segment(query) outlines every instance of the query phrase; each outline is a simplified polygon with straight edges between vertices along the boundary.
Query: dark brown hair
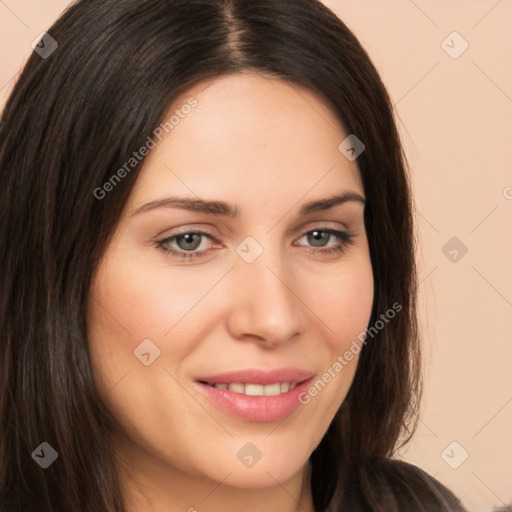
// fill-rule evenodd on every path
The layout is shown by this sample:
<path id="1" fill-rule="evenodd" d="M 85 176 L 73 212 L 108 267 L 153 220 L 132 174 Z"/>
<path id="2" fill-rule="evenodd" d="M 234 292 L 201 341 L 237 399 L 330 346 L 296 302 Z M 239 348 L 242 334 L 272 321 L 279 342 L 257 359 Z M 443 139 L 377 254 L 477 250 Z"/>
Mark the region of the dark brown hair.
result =
<path id="1" fill-rule="evenodd" d="M 351 31 L 324 5 L 314 0 L 84 0 L 74 3 L 48 31 L 59 47 L 45 59 L 33 52 L 8 101 L 0 123 L 0 240 L 2 289 L 0 307 L 0 495 L 2 511 L 55 511 L 120 512 L 124 510 L 110 442 L 118 427 L 102 401 L 93 381 L 87 341 L 86 309 L 91 279 L 143 164 L 134 169 L 101 201 L 92 194 L 144 144 L 177 96 L 199 82 L 230 73 L 252 71 L 308 88 L 323 98 L 349 134 L 355 134 L 367 147 L 357 160 L 366 195 L 365 222 L 374 276 L 375 292 L 370 326 L 397 301 L 404 309 L 364 346 L 351 390 L 312 457 L 312 491 L 316 510 L 386 511 L 411 510 L 459 510 L 456 499 L 443 486 L 414 466 L 391 460 L 394 450 L 413 433 L 419 398 L 419 345 L 416 312 L 416 285 L 412 207 L 405 161 L 395 124 L 391 101 L 370 59 Z M 57 450 L 59 457 L 47 470 L 38 466 L 30 455 L 44 440 Z"/>

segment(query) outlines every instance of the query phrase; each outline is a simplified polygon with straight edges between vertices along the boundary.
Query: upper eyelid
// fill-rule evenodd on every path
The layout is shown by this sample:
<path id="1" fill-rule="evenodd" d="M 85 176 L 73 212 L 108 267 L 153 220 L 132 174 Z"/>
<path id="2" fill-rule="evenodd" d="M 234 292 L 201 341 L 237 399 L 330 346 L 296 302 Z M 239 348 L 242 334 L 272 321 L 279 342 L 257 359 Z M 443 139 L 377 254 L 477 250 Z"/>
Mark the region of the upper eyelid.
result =
<path id="1" fill-rule="evenodd" d="M 293 231 L 299 231 L 301 236 L 315 230 L 330 230 L 347 232 L 351 232 L 347 225 L 336 221 L 323 221 L 325 222 L 307 227 L 309 223 L 300 226 L 286 231 L 286 235 Z M 191 233 L 200 233 L 218 241 L 223 236 L 218 236 L 206 228 L 189 226 L 184 226 L 183 229 L 178 232 L 163 236 L 163 239 L 160 234 L 157 238 L 161 238 L 161 240 L 165 240 Z"/>
<path id="2" fill-rule="evenodd" d="M 206 231 L 199 229 L 186 229 L 178 233 L 174 233 L 161 239 L 158 243 L 162 243 L 172 241 L 181 236 L 188 234 L 198 234 L 209 237 L 213 242 L 220 243 L 220 242 L 216 236 Z M 325 225 L 313 227 L 305 230 L 302 230 L 300 235 L 295 239 L 299 239 L 308 234 L 316 230 L 320 231 L 324 231 L 332 235 L 332 236 L 336 236 L 336 232 L 341 232 L 352 237 L 353 233 L 346 229 L 341 229 L 332 227 Z M 199 252 L 204 252 L 202 251 L 196 251 Z M 194 251 L 190 251 L 191 253 Z"/>

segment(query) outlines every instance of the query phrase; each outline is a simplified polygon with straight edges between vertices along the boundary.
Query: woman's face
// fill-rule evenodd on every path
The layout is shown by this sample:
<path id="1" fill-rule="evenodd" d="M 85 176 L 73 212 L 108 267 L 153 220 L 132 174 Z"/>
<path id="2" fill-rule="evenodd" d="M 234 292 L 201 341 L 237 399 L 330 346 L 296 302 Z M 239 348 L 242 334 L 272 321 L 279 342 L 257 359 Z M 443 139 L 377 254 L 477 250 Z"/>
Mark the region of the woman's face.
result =
<path id="1" fill-rule="evenodd" d="M 235 487 L 269 487 L 301 473 L 347 393 L 356 370 L 358 354 L 348 361 L 343 356 L 368 324 L 373 298 L 373 277 L 364 222 L 363 188 L 356 162 L 348 160 L 337 147 L 348 136 L 322 101 L 306 90 L 283 82 L 245 73 L 229 75 L 191 89 L 174 104 L 164 121 L 179 111 L 161 141 L 156 136 L 115 233 L 93 278 L 88 317 L 89 338 L 95 376 L 104 400 L 123 428 L 122 451 L 134 472 L 139 471 L 149 479 L 165 473 L 220 481 Z M 311 204 L 349 193 L 348 200 L 315 205 Z"/>

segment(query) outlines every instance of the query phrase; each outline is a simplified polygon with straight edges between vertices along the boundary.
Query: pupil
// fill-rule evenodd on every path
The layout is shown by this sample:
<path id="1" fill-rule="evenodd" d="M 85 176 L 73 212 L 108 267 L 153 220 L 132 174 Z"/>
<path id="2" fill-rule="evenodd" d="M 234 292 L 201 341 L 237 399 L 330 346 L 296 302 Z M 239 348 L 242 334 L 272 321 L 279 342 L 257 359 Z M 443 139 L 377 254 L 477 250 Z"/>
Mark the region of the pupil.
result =
<path id="1" fill-rule="evenodd" d="M 193 233 L 182 235 L 176 239 L 178 245 L 181 249 L 188 250 L 186 249 L 192 250 L 197 248 L 200 244 L 200 235 Z M 185 243 L 180 243 L 180 241 L 185 241 Z M 196 239 L 194 242 L 194 237 Z"/>
<path id="2" fill-rule="evenodd" d="M 328 233 L 322 231 L 314 230 L 310 235 L 310 242 L 315 242 L 311 244 L 315 246 L 317 242 L 322 242 L 322 238 L 324 242 L 327 242 L 329 235 Z M 321 246 L 326 245 L 321 243 L 316 246 Z"/>

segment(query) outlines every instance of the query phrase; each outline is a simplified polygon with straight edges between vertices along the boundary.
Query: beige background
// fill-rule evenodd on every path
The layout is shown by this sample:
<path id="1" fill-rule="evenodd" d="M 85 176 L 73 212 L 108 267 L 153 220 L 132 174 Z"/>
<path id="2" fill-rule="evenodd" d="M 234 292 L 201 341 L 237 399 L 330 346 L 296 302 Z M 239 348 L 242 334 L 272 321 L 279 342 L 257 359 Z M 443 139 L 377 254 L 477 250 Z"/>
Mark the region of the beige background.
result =
<path id="1" fill-rule="evenodd" d="M 358 0 L 324 0 L 355 33 L 370 54 L 396 106 L 401 131 L 412 170 L 417 206 L 417 224 L 420 240 L 421 315 L 425 342 L 426 385 L 420 426 L 403 457 L 425 469 L 457 493 L 472 512 L 486 512 L 512 501 L 512 270 L 512 57 L 512 1 L 508 0 Z M 50 25 L 69 2 L 65 0 L 0 0 L 0 106 L 5 102 L 22 64 L 31 52 L 31 42 Z M 449 246 L 443 254 L 443 246 L 455 236 L 460 247 Z M 456 56 L 467 41 L 468 49 L 454 59 L 446 51 Z M 461 462 L 467 451 L 468 457 L 457 469 L 451 468 Z M 461 242 L 469 249 L 462 255 Z"/>

